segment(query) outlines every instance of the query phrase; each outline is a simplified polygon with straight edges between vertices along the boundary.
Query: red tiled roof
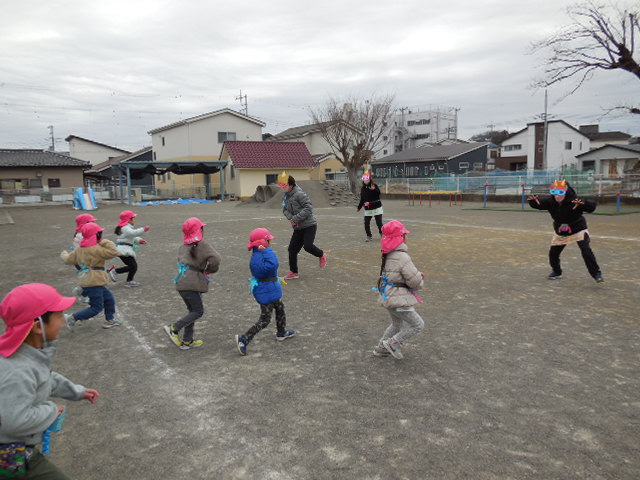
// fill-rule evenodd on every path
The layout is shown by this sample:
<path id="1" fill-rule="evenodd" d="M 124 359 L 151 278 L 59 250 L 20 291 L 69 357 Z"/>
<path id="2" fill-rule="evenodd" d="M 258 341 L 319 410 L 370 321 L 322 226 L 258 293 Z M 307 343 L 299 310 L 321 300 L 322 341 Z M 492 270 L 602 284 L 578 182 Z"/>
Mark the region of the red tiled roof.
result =
<path id="1" fill-rule="evenodd" d="M 308 150 L 305 144 L 301 142 L 273 142 L 251 141 L 225 141 L 224 147 L 227 151 L 231 160 L 235 168 L 312 168 L 316 165 L 314 159 Z"/>

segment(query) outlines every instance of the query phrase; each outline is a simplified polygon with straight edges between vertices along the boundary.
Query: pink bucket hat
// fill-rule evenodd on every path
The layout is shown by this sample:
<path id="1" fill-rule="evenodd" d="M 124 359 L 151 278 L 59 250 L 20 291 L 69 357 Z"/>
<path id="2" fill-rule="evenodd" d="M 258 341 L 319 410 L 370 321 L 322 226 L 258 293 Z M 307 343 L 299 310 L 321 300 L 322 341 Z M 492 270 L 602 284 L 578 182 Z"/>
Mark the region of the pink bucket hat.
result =
<path id="1" fill-rule="evenodd" d="M 75 220 L 76 222 L 76 232 L 79 232 L 81 227 L 85 224 L 90 222 L 94 222 L 98 220 L 97 219 L 91 215 L 87 213 L 85 213 L 77 216 Z"/>
<path id="2" fill-rule="evenodd" d="M 98 244 L 97 233 L 106 230 L 96 223 L 90 222 L 85 224 L 80 227 L 80 233 L 82 234 L 83 238 L 80 244 L 80 247 L 89 247 L 94 246 Z"/>
<path id="3" fill-rule="evenodd" d="M 133 218 L 137 216 L 134 212 L 129 210 L 125 210 L 120 213 L 120 220 L 117 225 L 118 227 L 122 227 L 129 223 L 129 221 Z"/>
<path id="4" fill-rule="evenodd" d="M 182 226 L 182 230 L 184 234 L 184 244 L 189 245 L 198 242 L 202 240 L 203 236 L 201 228 L 207 224 L 202 222 L 201 220 L 195 217 L 187 219 Z"/>
<path id="5" fill-rule="evenodd" d="M 0 338 L 0 355 L 6 358 L 12 355 L 22 344 L 31 330 L 35 319 L 47 312 L 53 312 L 64 311 L 73 305 L 76 297 L 63 297 L 54 287 L 39 283 L 32 283 L 19 286 L 10 291 L 4 298 L 0 304 L 0 314 L 7 327 L 4 333 Z"/>
<path id="6" fill-rule="evenodd" d="M 253 249 L 251 248 L 262 246 L 260 245 L 266 246 L 268 240 L 274 239 L 274 236 L 270 234 L 269 230 L 265 228 L 258 228 L 253 230 L 250 234 L 250 240 L 247 246 L 248 251 Z"/>
<path id="7" fill-rule="evenodd" d="M 392 220 L 384 225 L 382 228 L 382 238 L 380 242 L 382 253 L 388 253 L 396 249 L 398 246 L 404 242 L 403 235 L 410 233 L 400 221 Z"/>

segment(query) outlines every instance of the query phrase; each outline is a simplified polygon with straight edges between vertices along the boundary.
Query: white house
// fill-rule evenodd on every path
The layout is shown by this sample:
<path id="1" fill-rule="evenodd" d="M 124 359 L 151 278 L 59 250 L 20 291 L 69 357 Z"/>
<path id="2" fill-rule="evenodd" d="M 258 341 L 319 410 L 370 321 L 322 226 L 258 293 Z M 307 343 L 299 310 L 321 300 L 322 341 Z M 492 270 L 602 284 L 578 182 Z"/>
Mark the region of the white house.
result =
<path id="1" fill-rule="evenodd" d="M 69 143 L 69 153 L 71 157 L 90 162 L 92 166 L 105 162 L 113 158 L 131 153 L 132 152 L 76 136 L 71 135 L 64 139 Z"/>
<path id="2" fill-rule="evenodd" d="M 628 145 L 632 135 L 619 131 L 609 131 L 599 132 L 599 124 L 594 124 L 590 125 L 580 125 L 578 130 L 590 138 L 590 147 L 592 150 L 608 144 L 611 145 Z"/>
<path id="3" fill-rule="evenodd" d="M 513 134 L 501 143 L 501 157 L 496 160 L 496 168 L 513 171 L 526 169 L 537 170 L 556 169 L 577 164 L 576 156 L 589 151 L 590 147 L 590 140 L 586 135 L 562 120 L 547 121 L 547 154 L 545 163 L 544 156 L 544 149 L 545 139 L 544 122 L 529 123 L 525 128 Z"/>
<path id="4" fill-rule="evenodd" d="M 148 131 L 152 138 L 153 161 L 162 162 L 197 162 L 218 161 L 224 141 L 262 141 L 262 129 L 266 124 L 254 118 L 233 110 L 226 108 L 183 120 Z M 172 189 L 193 186 L 202 186 L 206 180 L 204 174 L 188 174 L 182 175 L 168 174 L 162 176 L 156 181 L 156 185 L 160 188 Z M 211 183 L 216 183 L 216 179 L 211 178 Z"/>
<path id="5" fill-rule="evenodd" d="M 596 174 L 601 175 L 606 178 L 619 178 L 626 172 L 630 172 L 640 164 L 640 145 L 634 144 L 632 145 L 606 145 L 582 154 L 578 156 L 579 168 L 585 170 L 592 170 Z"/>

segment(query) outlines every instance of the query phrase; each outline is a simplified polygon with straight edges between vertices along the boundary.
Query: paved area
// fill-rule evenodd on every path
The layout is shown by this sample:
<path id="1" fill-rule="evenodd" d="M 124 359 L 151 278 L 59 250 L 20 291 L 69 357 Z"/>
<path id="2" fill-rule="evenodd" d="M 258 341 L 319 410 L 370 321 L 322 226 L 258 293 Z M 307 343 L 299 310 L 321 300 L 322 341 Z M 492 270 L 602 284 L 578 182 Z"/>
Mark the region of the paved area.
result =
<path id="1" fill-rule="evenodd" d="M 62 432 L 52 437 L 52 460 L 77 479 L 147 479 L 170 478 L 217 479 L 637 479 L 640 475 L 640 319 L 640 215 L 588 216 L 592 245 L 607 281 L 597 285 L 588 275 L 575 244 L 563 252 L 564 280 L 547 281 L 550 219 L 547 213 L 486 211 L 440 205 L 411 207 L 401 201 L 386 201 L 385 219 L 401 219 L 410 230 L 410 253 L 426 274 L 425 303 L 417 309 L 428 325 L 405 349 L 405 360 L 374 357 L 369 353 L 388 323 L 388 313 L 376 305 L 372 291 L 379 269 L 378 243 L 365 243 L 361 216 L 352 208 L 318 208 L 319 228 L 317 244 L 328 251 L 328 268 L 319 270 L 316 258 L 300 253 L 301 277 L 284 287 L 288 325 L 301 333 L 289 341 L 275 342 L 273 324 L 254 339 L 246 357 L 239 356 L 232 339 L 257 320 L 259 311 L 248 290 L 248 232 L 259 225 L 271 228 L 284 275 L 290 227 L 277 210 L 241 207 L 234 203 L 194 206 L 137 207 L 140 225 L 152 225 L 139 254 L 139 288 L 126 289 L 120 281 L 112 289 L 127 322 L 121 327 L 103 331 L 98 318 L 62 335 L 54 368 L 76 381 L 103 393 L 97 405 L 70 402 Z M 12 208 L 13 224 L 0 225 L 3 253 L 0 295 L 22 282 L 44 281 L 69 294 L 77 282 L 73 268 L 63 265 L 57 255 L 71 243 L 75 213 L 70 207 Z M 182 352 L 169 342 L 161 327 L 181 317 L 185 309 L 171 282 L 176 274 L 175 254 L 181 240 L 180 224 L 191 215 L 207 221 L 206 237 L 223 256 L 222 266 L 205 298 L 205 316 L 195 329 L 206 345 L 197 350 Z M 111 205 L 94 212 L 111 237 L 121 205 Z"/>

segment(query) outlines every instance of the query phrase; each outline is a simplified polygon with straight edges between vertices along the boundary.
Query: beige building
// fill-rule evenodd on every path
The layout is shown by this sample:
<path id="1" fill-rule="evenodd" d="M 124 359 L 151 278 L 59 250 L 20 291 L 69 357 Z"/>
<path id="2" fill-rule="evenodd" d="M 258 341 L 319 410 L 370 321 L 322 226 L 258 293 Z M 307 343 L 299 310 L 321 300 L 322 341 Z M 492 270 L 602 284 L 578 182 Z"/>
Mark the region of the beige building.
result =
<path id="1" fill-rule="evenodd" d="M 277 177 L 282 171 L 286 171 L 297 180 L 311 180 L 310 173 L 316 163 L 303 142 L 295 142 L 229 141 L 224 144 L 219 160 L 228 161 L 228 165 L 224 170 L 224 182 L 226 192 L 242 199 L 247 199 L 255 193 L 258 186 L 277 183 Z"/>
<path id="2" fill-rule="evenodd" d="M 69 155 L 74 158 L 90 162 L 91 165 L 94 166 L 107 161 L 113 158 L 122 156 L 131 152 L 73 135 L 69 135 L 65 140 L 69 143 Z"/>
<path id="3" fill-rule="evenodd" d="M 220 159 L 219 154 L 225 141 L 260 141 L 262 137 L 263 122 L 230 109 L 221 109 L 184 120 L 149 131 L 152 137 L 153 161 L 162 162 L 199 162 L 216 161 Z M 207 181 L 214 186 L 220 185 L 219 173 L 210 175 L 200 174 L 186 174 L 180 175 L 168 173 L 156 178 L 156 186 L 161 189 L 190 192 L 203 187 Z"/>
<path id="4" fill-rule="evenodd" d="M 329 144 L 322 135 L 320 124 L 311 124 L 288 129 L 270 138 L 271 141 L 282 142 L 303 142 L 307 149 L 316 160 L 316 166 L 309 173 L 310 178 L 316 180 L 324 180 L 328 178 L 333 178 L 334 174 L 346 172 L 346 167 L 335 157 Z"/>

